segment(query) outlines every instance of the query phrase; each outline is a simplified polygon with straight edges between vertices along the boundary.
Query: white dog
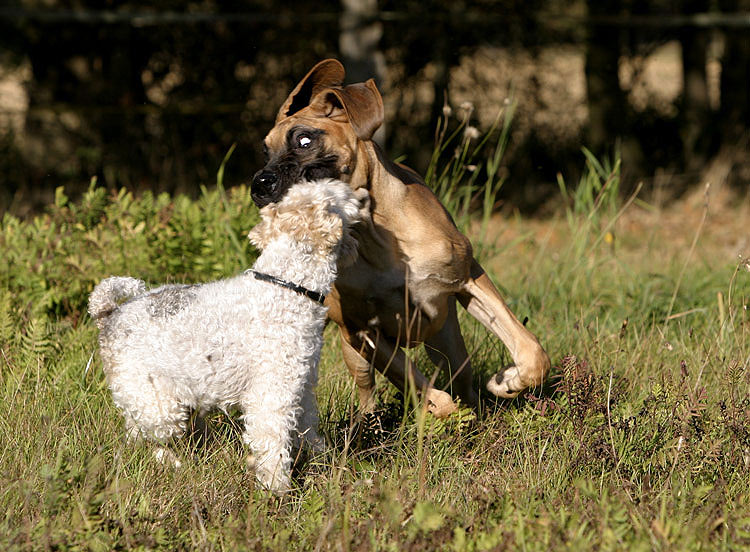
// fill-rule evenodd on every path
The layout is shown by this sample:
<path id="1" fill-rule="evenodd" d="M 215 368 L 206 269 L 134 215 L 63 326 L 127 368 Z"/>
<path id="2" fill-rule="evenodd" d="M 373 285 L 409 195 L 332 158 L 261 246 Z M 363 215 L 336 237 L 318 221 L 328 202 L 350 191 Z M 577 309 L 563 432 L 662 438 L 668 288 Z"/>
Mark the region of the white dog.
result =
<path id="1" fill-rule="evenodd" d="M 110 277 L 96 286 L 89 299 L 89 312 L 99 327 L 100 352 L 106 377 L 116 405 L 122 410 L 129 437 L 144 437 L 162 443 L 184 434 L 190 412 L 237 407 L 242 411 L 243 441 L 250 448 L 258 480 L 276 493 L 289 489 L 292 443 L 300 438 L 318 451 L 324 444 L 316 429 L 318 416 L 314 390 L 327 308 L 322 304 L 337 275 L 337 265 L 353 261 L 357 244 L 349 229 L 366 211 L 348 185 L 331 180 L 298 184 L 277 204 L 270 204 L 261 210 L 262 221 L 250 231 L 249 238 L 262 252 L 251 270 L 231 279 L 196 285 L 167 285 L 147 291 L 143 281 L 126 277 Z M 159 449 L 157 456 L 172 455 L 171 451 Z"/>

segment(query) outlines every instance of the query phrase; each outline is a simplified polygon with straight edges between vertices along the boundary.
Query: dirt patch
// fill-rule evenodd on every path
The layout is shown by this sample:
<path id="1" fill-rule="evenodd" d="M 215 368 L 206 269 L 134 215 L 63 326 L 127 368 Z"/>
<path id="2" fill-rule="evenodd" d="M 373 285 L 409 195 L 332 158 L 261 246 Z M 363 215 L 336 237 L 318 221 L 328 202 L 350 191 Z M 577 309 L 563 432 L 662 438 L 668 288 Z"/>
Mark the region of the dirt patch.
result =
<path id="1" fill-rule="evenodd" d="M 641 264 L 648 252 L 658 270 L 658 264 L 672 258 L 685 258 L 698 235 L 691 261 L 724 265 L 750 258 L 750 193 L 740 195 L 726 185 L 711 185 L 706 192 L 706 187 L 696 187 L 694 191 L 682 198 L 662 206 L 657 203 L 634 203 L 627 209 L 614 226 L 612 248 L 625 259 L 639 260 Z M 506 270 L 508 259 L 529 259 L 543 247 L 552 252 L 563 248 L 574 238 L 560 208 L 557 215 L 545 218 L 529 218 L 514 216 L 508 212 L 493 216 L 488 227 L 487 242 L 495 245 L 500 252 L 489 264 L 489 269 Z M 478 225 L 473 229 L 474 239 L 478 239 Z"/>

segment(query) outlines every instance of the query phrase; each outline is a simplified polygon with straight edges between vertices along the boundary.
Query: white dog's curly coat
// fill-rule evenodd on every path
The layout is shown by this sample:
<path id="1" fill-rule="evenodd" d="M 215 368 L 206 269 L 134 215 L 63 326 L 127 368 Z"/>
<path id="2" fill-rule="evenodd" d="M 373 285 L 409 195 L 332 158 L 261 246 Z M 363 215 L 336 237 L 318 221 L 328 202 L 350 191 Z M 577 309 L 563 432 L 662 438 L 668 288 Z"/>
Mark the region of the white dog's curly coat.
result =
<path id="1" fill-rule="evenodd" d="M 292 444 L 299 438 L 318 450 L 324 444 L 316 429 L 318 418 L 314 390 L 327 308 L 308 297 L 270 282 L 257 280 L 250 271 L 234 278 L 198 285 L 167 285 L 147 291 L 143 281 L 126 277 L 112 277 L 101 282 L 90 295 L 89 311 L 99 328 L 100 355 L 115 404 L 122 410 L 129 436 L 142 436 L 161 443 L 185 433 L 190 410 L 240 408 L 244 427 L 243 440 L 250 448 L 259 481 L 276 492 L 289 488 Z M 337 266 L 354 260 L 357 244 L 348 229 L 366 212 L 349 186 L 335 180 L 297 184 L 281 202 L 263 207 L 260 222 L 248 236 L 262 252 L 252 269 L 324 294 L 329 292 L 337 273 Z"/>

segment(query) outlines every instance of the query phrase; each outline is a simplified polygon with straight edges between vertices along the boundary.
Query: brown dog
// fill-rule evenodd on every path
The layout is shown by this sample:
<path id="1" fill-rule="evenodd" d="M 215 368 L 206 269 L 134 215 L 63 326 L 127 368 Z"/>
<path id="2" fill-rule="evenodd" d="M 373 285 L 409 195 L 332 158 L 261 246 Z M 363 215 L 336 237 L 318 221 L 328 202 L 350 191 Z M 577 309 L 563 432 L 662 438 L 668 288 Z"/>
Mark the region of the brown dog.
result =
<path id="1" fill-rule="evenodd" d="M 549 371 L 550 360 L 535 336 L 518 321 L 473 255 L 470 241 L 460 233 L 444 207 L 415 171 L 388 160 L 371 137 L 384 120 L 383 100 L 373 81 L 343 86 L 345 70 L 338 61 L 331 59 L 318 63 L 293 90 L 278 112 L 276 123 L 265 139 L 266 166 L 253 177 L 252 198 L 259 207 L 280 199 L 294 182 L 331 177 L 348 182 L 353 189 L 366 188 L 370 197 L 371 221 L 358 231 L 359 257 L 354 265 L 341 272 L 327 301 L 329 316 L 340 328 L 343 357 L 358 386 L 362 410 L 373 408 L 374 366 L 403 391 L 410 380 L 421 393 L 428 409 L 440 418 L 456 410 L 450 395 L 433 387 L 430 381 L 409 362 L 402 349 L 423 342 L 429 357 L 440 369 L 449 370 L 453 388 L 463 402 L 475 407 L 478 399 L 472 385 L 471 365 L 457 320 L 456 301 L 506 344 L 515 364 L 492 377 L 486 388 L 498 397 L 513 398 L 529 386 L 540 386 Z"/>

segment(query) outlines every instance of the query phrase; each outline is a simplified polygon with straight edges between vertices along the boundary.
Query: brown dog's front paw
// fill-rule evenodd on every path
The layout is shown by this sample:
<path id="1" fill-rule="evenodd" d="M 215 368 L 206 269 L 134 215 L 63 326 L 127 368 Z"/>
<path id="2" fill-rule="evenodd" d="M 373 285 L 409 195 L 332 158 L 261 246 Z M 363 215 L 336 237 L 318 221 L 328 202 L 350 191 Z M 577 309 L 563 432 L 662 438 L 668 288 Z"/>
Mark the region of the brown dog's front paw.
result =
<path id="1" fill-rule="evenodd" d="M 519 395 L 527 386 L 523 384 L 522 380 L 519 374 L 519 369 L 515 366 L 511 366 L 492 376 L 485 387 L 495 396 L 506 399 L 512 399 Z"/>
<path id="2" fill-rule="evenodd" d="M 516 397 L 528 388 L 541 386 L 550 370 L 550 359 L 542 347 L 534 339 L 534 344 L 516 358 L 517 364 L 508 367 L 491 377 L 487 384 L 487 389 L 497 397 L 511 399 Z"/>
<path id="3" fill-rule="evenodd" d="M 424 392 L 423 399 L 427 410 L 433 414 L 437 418 L 445 418 L 459 410 L 448 393 L 435 389 L 429 389 Z"/>

